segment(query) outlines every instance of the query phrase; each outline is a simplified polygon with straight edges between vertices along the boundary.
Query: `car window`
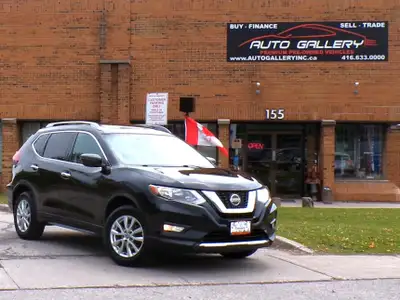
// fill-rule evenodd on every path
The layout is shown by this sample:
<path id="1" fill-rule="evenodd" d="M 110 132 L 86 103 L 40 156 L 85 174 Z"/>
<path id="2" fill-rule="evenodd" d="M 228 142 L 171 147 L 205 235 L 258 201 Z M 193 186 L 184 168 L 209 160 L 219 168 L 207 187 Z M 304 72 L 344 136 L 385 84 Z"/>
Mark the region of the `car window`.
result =
<path id="1" fill-rule="evenodd" d="M 81 155 L 85 153 L 96 154 L 100 155 L 103 159 L 104 157 L 99 146 L 96 141 L 91 135 L 83 133 L 79 133 L 76 139 L 74 147 L 72 151 L 71 158 L 71 162 L 81 163 L 80 158 Z"/>
<path id="2" fill-rule="evenodd" d="M 55 159 L 60 160 L 67 160 L 67 155 L 76 135 L 76 133 L 68 132 L 65 132 L 61 133 L 53 133 L 48 140 L 47 144 L 45 148 L 43 156 L 47 158 Z"/>
<path id="3" fill-rule="evenodd" d="M 208 168 L 214 168 L 213 164 L 195 149 L 177 137 L 168 135 L 155 135 L 133 134 L 107 134 L 105 137 L 105 141 L 120 161 L 126 164 L 137 165 L 168 166 L 181 166 L 186 165 L 203 167 Z"/>
<path id="4" fill-rule="evenodd" d="M 49 136 L 48 134 L 43 134 L 45 135 L 41 135 L 34 143 L 33 146 L 38 154 L 38 155 L 43 156 L 47 140 L 48 140 Z"/>

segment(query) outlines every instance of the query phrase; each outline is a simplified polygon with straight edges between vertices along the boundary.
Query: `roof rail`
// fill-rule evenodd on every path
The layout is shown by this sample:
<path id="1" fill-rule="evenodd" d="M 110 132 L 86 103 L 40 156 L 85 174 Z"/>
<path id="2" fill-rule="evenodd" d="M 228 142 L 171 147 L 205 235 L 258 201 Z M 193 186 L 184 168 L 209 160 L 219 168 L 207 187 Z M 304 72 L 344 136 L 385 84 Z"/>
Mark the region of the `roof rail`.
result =
<path id="1" fill-rule="evenodd" d="M 59 121 L 61 122 L 57 122 L 49 123 L 46 127 L 46 128 L 51 127 L 67 125 L 88 125 L 96 128 L 100 128 L 100 126 L 99 124 L 95 122 L 85 121 Z"/>
<path id="2" fill-rule="evenodd" d="M 161 125 L 157 125 L 143 124 L 133 124 L 133 126 L 141 127 L 146 128 L 152 129 L 164 132 L 171 134 L 173 133 L 167 128 Z"/>

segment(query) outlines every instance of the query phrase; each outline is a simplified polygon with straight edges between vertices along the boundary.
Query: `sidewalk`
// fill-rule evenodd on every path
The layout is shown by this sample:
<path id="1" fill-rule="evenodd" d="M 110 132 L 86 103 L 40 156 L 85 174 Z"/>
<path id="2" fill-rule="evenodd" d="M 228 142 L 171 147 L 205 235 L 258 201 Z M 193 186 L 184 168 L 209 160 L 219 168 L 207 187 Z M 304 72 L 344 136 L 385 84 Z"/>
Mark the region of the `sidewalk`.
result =
<path id="1" fill-rule="evenodd" d="M 324 254 L 312 255 L 294 255 L 288 252 L 270 249 L 268 252 L 264 252 L 264 255 L 268 255 L 303 268 L 328 276 L 332 279 L 341 280 L 355 280 L 378 279 L 394 279 L 400 278 L 400 255 L 328 255 Z"/>
<path id="2" fill-rule="evenodd" d="M 176 285 L 227 284 L 241 283 L 240 284 L 285 282 L 376 279 L 387 279 L 400 278 L 400 255 L 347 255 L 299 254 L 272 248 L 260 250 L 248 259 L 233 262 L 217 256 L 177 257 L 158 262 L 151 266 L 139 269 L 119 267 L 111 261 L 104 251 L 101 239 L 57 227 L 47 227 L 43 238 L 38 241 L 20 240 L 14 232 L 12 214 L 0 212 L 0 290 L 9 289 L 28 289 L 100 287 L 111 287 Z"/>
<path id="3" fill-rule="evenodd" d="M 339 202 L 334 202 L 331 204 L 326 204 L 322 202 L 314 202 L 314 207 L 317 208 L 400 208 L 400 203 L 378 202 L 341 202 L 337 201 Z M 287 200 L 282 199 L 284 200 L 281 200 L 281 206 L 284 207 L 301 207 L 302 203 L 301 199 Z"/>
<path id="4" fill-rule="evenodd" d="M 10 212 L 9 208 L 7 204 L 0 204 L 0 212 Z"/>

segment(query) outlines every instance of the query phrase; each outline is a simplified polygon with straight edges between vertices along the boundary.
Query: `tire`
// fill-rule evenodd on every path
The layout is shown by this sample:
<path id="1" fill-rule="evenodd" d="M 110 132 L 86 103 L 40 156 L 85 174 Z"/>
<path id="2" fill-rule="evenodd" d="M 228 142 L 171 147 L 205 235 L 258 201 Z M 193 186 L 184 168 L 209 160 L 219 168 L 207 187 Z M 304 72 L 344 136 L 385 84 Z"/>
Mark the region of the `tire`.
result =
<path id="1" fill-rule="evenodd" d="M 147 231 L 144 219 L 141 214 L 133 206 L 122 206 L 113 211 L 107 219 L 106 222 L 103 239 L 108 254 L 115 263 L 119 265 L 128 267 L 137 266 L 141 266 L 148 261 L 149 255 L 148 244 L 146 241 Z M 121 229 L 127 229 L 128 233 L 123 235 Z M 127 224 L 124 223 L 124 219 L 127 219 Z M 112 234 L 116 231 L 119 235 Z M 123 250 L 118 254 L 118 249 Z M 113 247 L 113 242 L 117 243 Z"/>
<path id="2" fill-rule="evenodd" d="M 254 254 L 257 250 L 256 248 L 256 250 L 244 251 L 232 252 L 226 253 L 222 253 L 220 254 L 226 258 L 231 259 L 243 259 L 248 257 Z"/>
<path id="3" fill-rule="evenodd" d="M 45 224 L 38 221 L 37 217 L 37 213 L 36 204 L 32 196 L 29 192 L 22 192 L 18 197 L 15 203 L 13 212 L 14 220 L 14 226 L 16 231 L 18 235 L 21 239 L 30 240 L 35 240 L 40 239 L 43 234 L 45 228 Z"/>

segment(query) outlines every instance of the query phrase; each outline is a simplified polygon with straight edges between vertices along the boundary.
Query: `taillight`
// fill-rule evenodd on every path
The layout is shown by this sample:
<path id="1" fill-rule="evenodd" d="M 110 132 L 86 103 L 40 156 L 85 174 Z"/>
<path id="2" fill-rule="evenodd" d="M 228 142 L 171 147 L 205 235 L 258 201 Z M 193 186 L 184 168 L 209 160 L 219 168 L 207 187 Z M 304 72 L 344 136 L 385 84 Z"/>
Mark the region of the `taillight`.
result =
<path id="1" fill-rule="evenodd" d="M 12 158 L 13 165 L 19 164 L 18 163 L 20 159 L 20 152 L 19 150 L 17 151 L 16 152 Z"/>

